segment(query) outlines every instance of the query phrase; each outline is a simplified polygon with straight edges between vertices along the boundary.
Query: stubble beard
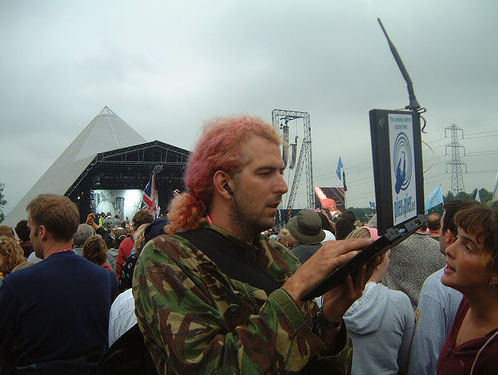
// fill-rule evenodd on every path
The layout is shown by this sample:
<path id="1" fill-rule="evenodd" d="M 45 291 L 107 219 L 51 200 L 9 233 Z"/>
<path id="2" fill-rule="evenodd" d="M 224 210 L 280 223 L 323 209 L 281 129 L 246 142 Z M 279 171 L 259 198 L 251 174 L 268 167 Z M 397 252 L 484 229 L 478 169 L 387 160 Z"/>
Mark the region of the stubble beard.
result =
<path id="1" fill-rule="evenodd" d="M 249 202 L 241 202 L 234 193 L 232 197 L 232 207 L 231 218 L 237 231 L 236 236 L 246 241 L 251 242 L 263 231 L 272 227 L 274 221 L 273 217 L 273 223 L 267 225 L 262 223 L 262 221 L 257 221 L 257 213 L 245 209 L 245 207 L 249 207 L 251 203 Z"/>
<path id="2" fill-rule="evenodd" d="M 34 236 L 36 240 L 36 242 L 30 239 L 30 240 L 32 243 L 33 249 L 36 256 L 37 257 L 40 259 L 44 259 L 43 250 L 43 249 L 39 240 L 37 237 L 39 233 L 39 229 L 37 228 L 36 227 L 34 234 Z"/>

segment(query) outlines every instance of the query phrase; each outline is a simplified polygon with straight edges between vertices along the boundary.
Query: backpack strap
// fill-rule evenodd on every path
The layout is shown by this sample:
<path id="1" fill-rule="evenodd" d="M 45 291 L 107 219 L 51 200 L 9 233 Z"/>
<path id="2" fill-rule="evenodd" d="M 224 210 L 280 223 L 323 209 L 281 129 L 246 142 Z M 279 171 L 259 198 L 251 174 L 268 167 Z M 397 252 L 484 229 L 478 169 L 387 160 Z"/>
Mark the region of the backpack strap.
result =
<path id="1" fill-rule="evenodd" d="M 244 247 L 214 230 L 207 228 L 199 228 L 199 229 L 178 233 L 178 235 L 186 239 L 213 261 L 221 271 L 231 278 L 248 284 L 254 287 L 265 290 L 268 295 L 282 285 L 277 282 L 264 270 L 260 268 L 253 258 L 253 249 L 248 247 Z"/>

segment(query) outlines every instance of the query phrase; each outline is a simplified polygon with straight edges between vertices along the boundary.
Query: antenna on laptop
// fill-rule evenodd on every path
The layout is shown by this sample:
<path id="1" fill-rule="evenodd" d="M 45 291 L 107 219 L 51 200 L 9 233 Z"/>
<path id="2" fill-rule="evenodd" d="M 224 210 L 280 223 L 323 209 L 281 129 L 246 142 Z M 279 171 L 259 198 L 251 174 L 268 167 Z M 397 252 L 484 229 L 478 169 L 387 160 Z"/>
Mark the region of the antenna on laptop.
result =
<path id="1" fill-rule="evenodd" d="M 408 93 L 409 97 L 409 104 L 404 108 L 407 109 L 419 112 L 425 112 L 425 109 L 421 108 L 421 107 L 416 98 L 414 91 L 412 82 L 407 70 L 406 69 L 396 48 L 390 39 L 379 17 L 377 20 L 388 42 L 389 46 L 395 60 L 407 84 Z"/>

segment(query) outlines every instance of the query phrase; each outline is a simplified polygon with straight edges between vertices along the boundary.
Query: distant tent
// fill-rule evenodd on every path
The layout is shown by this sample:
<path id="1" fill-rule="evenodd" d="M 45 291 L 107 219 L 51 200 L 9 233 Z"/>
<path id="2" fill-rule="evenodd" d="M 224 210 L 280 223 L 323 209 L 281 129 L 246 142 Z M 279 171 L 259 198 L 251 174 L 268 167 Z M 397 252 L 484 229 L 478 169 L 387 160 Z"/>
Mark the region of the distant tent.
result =
<path id="1" fill-rule="evenodd" d="M 47 170 L 11 211 L 6 217 L 3 223 L 10 226 L 15 226 L 18 221 L 27 218 L 26 207 L 29 202 L 39 194 L 50 193 L 64 195 L 74 182 L 81 174 L 95 157 L 99 153 L 140 144 L 147 141 L 116 114 L 106 106 L 83 130 Z"/>

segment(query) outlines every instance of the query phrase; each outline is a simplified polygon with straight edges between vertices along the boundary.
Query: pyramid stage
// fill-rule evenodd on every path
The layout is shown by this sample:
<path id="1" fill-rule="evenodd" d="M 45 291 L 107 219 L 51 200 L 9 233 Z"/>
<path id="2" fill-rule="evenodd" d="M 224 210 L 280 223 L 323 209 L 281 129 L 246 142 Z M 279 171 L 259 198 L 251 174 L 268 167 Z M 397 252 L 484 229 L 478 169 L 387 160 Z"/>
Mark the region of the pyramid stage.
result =
<path id="1" fill-rule="evenodd" d="M 66 195 L 78 205 L 82 223 L 90 212 L 110 212 L 131 220 L 131 210 L 136 210 L 138 203 L 127 204 L 128 208 L 124 207 L 125 196 L 138 196 L 145 187 L 155 166 L 162 165 L 164 169 L 156 175 L 156 187 L 159 197 L 159 205 L 163 210 L 167 207 L 175 189 L 184 190 L 182 175 L 190 152 L 157 140 L 148 142 L 130 126 L 106 106 L 104 108 L 83 130 L 47 170 L 6 217 L 3 223 L 12 226 L 22 219 L 27 219 L 26 206 L 37 195 L 47 193 Z M 102 196 L 112 197 L 113 201 L 103 206 Z"/>

